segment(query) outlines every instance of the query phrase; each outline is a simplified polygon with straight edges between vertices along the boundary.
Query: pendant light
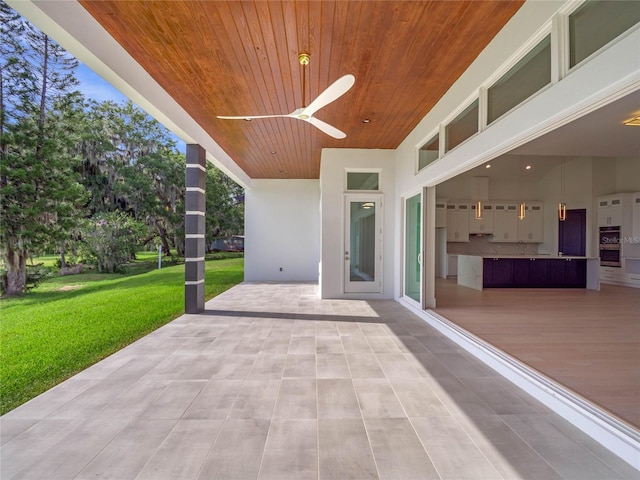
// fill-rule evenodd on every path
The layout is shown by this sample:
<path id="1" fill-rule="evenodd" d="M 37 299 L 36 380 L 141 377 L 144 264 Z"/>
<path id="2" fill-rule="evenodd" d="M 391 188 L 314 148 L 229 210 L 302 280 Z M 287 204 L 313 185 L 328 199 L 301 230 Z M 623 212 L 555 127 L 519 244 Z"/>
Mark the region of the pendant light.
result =
<path id="1" fill-rule="evenodd" d="M 489 178 L 486 176 L 475 176 L 470 178 L 469 188 L 471 201 L 472 201 L 476 220 L 483 220 L 483 202 L 488 201 L 489 195 Z"/>
<path id="2" fill-rule="evenodd" d="M 566 221 L 566 203 L 564 202 L 565 176 L 565 172 L 564 157 L 561 158 L 560 173 L 560 200 L 558 206 L 558 217 L 559 221 Z"/>

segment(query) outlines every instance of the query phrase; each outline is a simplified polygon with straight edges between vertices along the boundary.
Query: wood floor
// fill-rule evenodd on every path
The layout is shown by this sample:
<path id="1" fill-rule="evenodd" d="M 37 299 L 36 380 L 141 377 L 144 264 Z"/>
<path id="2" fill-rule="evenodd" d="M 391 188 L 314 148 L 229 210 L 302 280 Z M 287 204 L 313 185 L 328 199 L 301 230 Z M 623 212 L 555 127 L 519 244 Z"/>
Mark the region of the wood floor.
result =
<path id="1" fill-rule="evenodd" d="M 458 286 L 455 280 L 437 279 L 436 286 L 437 313 L 453 322 L 612 413 L 640 430 L 640 289 L 603 285 L 600 291 L 577 289 L 488 289 L 480 291 Z"/>

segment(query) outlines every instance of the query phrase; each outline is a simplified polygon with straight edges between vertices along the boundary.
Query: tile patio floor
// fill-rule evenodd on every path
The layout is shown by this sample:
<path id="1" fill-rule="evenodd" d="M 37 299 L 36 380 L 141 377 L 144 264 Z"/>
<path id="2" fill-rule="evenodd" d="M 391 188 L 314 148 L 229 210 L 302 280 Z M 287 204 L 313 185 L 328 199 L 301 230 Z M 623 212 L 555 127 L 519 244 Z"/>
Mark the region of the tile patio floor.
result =
<path id="1" fill-rule="evenodd" d="M 315 284 L 242 284 L 207 303 L 205 314 L 184 316 L 2 417 L 1 479 L 13 479 L 294 479 L 457 479 L 565 479 L 588 480 L 639 479 L 640 473 L 500 376 L 393 301 L 319 300 Z"/>

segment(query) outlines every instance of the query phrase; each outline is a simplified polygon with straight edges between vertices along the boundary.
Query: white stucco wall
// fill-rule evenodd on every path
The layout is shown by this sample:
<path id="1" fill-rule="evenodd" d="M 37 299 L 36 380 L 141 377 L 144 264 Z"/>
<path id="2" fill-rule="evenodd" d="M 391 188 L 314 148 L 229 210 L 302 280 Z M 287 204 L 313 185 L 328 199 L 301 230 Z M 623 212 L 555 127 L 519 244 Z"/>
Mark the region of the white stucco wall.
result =
<path id="1" fill-rule="evenodd" d="M 320 218 L 319 207 L 320 197 L 318 180 L 253 180 L 251 188 L 246 190 L 245 203 L 245 281 L 318 281 L 320 250 Z"/>
<path id="2" fill-rule="evenodd" d="M 337 149 L 324 149 L 322 153 L 320 178 L 322 223 L 321 224 L 321 274 L 320 285 L 322 298 L 393 298 L 394 290 L 393 276 L 394 234 L 395 217 L 393 206 L 395 195 L 395 181 L 394 150 Z M 370 169 L 379 171 L 380 186 L 383 197 L 382 293 L 344 294 L 344 234 L 344 203 L 346 171 L 350 169 Z"/>

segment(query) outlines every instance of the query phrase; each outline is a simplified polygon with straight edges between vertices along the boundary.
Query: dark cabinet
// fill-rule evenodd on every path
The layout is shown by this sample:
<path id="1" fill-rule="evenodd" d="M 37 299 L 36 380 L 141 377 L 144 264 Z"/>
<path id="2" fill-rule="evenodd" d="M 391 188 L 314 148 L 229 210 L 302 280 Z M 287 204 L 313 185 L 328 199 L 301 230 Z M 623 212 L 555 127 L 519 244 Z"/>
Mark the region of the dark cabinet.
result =
<path id="1" fill-rule="evenodd" d="M 586 260 L 574 259 L 564 259 L 565 267 L 565 278 L 564 287 L 571 288 L 586 288 Z"/>
<path id="2" fill-rule="evenodd" d="M 547 287 L 548 285 L 549 270 L 550 264 L 554 260 L 542 259 L 532 259 L 529 263 L 530 267 L 529 276 L 529 285 L 533 287 Z"/>
<path id="3" fill-rule="evenodd" d="M 488 288 L 505 288 L 513 286 L 514 279 L 513 260 L 511 259 L 499 258 L 485 258 L 483 261 L 484 276 L 483 274 L 483 287 Z"/>
<path id="4" fill-rule="evenodd" d="M 586 288 L 586 260 L 576 259 L 560 259 L 552 261 L 552 266 L 549 277 L 549 286 L 559 288 Z"/>
<path id="5" fill-rule="evenodd" d="M 586 288 L 586 260 L 580 259 L 511 258 L 484 258 L 483 263 L 483 288 Z"/>
<path id="6" fill-rule="evenodd" d="M 514 287 L 525 287 L 529 288 L 534 287 L 548 287 L 549 269 L 549 264 L 550 260 L 546 259 L 540 259 L 533 258 L 529 259 L 514 259 Z"/>

